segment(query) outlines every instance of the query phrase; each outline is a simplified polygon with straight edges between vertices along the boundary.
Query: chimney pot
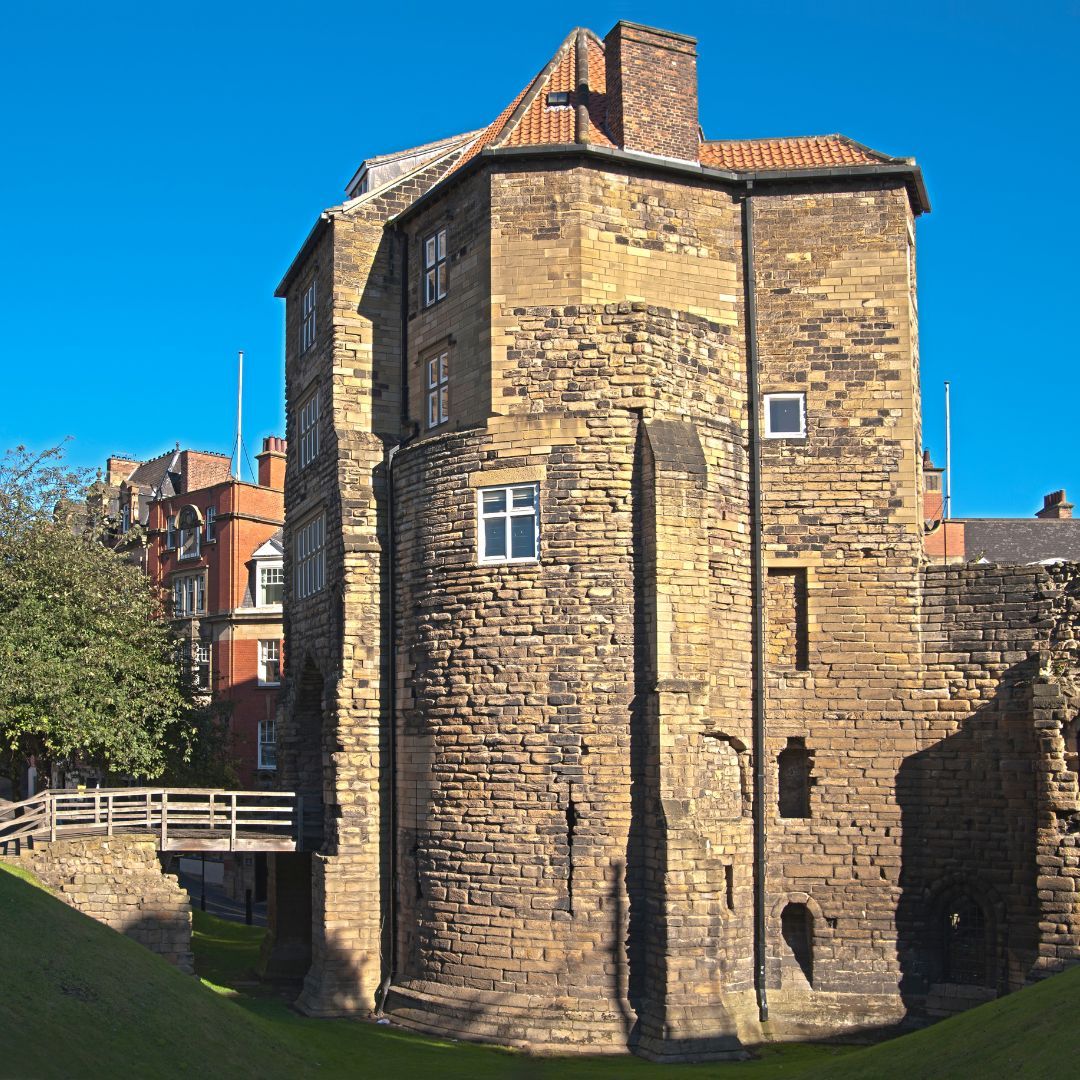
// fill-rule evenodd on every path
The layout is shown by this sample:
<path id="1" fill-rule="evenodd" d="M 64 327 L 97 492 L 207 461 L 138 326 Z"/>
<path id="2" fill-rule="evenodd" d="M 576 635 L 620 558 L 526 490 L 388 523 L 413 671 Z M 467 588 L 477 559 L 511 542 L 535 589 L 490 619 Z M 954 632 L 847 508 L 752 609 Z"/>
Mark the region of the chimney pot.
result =
<path id="1" fill-rule="evenodd" d="M 1072 519 L 1073 505 L 1067 502 L 1065 489 L 1060 489 L 1049 493 L 1044 496 L 1044 507 L 1036 513 L 1036 517 L 1044 519 Z"/>

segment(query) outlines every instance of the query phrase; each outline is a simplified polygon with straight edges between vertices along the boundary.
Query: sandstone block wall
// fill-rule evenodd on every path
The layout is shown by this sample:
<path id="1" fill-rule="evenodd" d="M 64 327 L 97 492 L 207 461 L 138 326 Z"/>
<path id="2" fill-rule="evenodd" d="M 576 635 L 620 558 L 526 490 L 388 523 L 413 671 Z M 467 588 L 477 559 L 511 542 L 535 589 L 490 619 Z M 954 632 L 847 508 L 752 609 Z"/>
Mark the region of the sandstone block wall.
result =
<path id="1" fill-rule="evenodd" d="M 194 972 L 191 944 L 191 911 L 188 893 L 179 886 L 176 876 L 163 873 L 153 837 L 126 836 L 101 839 L 60 840 L 42 844 L 11 859 L 32 872 L 68 905 L 135 940 L 189 975 Z"/>

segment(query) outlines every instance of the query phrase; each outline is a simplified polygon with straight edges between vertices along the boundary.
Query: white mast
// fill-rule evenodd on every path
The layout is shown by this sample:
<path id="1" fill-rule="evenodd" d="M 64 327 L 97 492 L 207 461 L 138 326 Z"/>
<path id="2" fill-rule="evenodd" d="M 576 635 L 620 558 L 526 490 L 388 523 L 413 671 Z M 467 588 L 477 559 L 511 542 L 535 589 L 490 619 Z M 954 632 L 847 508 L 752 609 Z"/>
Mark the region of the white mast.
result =
<path id="1" fill-rule="evenodd" d="M 238 386 L 235 455 L 234 478 L 240 481 L 241 475 L 241 466 L 240 461 L 242 449 L 242 400 L 243 378 L 243 360 L 244 354 L 242 350 L 238 354 Z"/>
<path id="2" fill-rule="evenodd" d="M 946 480 L 944 504 L 944 516 L 946 520 L 951 519 L 951 427 L 950 404 L 950 384 L 948 380 L 944 382 L 945 395 L 945 453 L 946 457 L 945 468 L 945 476 Z"/>

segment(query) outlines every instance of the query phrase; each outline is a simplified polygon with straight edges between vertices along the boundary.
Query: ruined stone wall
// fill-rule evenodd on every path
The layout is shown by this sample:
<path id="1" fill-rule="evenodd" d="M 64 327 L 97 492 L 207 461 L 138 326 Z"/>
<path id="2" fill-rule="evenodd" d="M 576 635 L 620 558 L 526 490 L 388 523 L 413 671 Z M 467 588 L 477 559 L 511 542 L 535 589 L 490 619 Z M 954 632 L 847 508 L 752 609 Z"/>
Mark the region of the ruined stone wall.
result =
<path id="1" fill-rule="evenodd" d="M 153 837 L 128 836 L 107 838 L 60 840 L 42 844 L 8 859 L 33 873 L 68 905 L 140 943 L 187 974 L 194 972 L 191 944 L 191 909 L 188 893 L 179 886 L 177 876 L 163 873 L 157 854 L 156 843 Z"/>
<path id="2" fill-rule="evenodd" d="M 929 566 L 924 569 L 924 644 L 928 686 L 944 681 L 947 691 L 927 714 L 919 751 L 904 760 L 896 780 L 903 827 L 903 894 L 898 917 L 898 946 L 906 999 L 929 1012 L 951 1012 L 949 997 L 963 1001 L 963 992 L 951 985 L 944 958 L 941 920 L 949 900 L 968 895 L 980 902 L 986 923 L 985 973 L 979 984 L 991 993 L 1016 989 L 1028 979 L 1078 959 L 1078 897 L 1076 735 L 1075 655 L 1080 624 L 1080 577 L 1075 566 Z"/>
<path id="3" fill-rule="evenodd" d="M 924 689 L 919 669 L 919 572 L 922 539 L 917 480 L 917 384 L 907 271 L 909 205 L 903 186 L 867 181 L 859 190 L 789 191 L 779 188 L 753 200 L 760 393 L 797 392 L 805 395 L 806 437 L 762 440 L 763 537 L 767 570 L 767 872 L 770 1012 L 777 1034 L 888 1022 L 901 1016 L 894 917 L 900 891 L 901 815 L 891 785 L 904 757 L 915 750 Z M 783 813 L 779 781 L 784 763 L 810 768 L 808 814 Z M 793 925 L 800 919 L 810 941 L 801 963 Z"/>

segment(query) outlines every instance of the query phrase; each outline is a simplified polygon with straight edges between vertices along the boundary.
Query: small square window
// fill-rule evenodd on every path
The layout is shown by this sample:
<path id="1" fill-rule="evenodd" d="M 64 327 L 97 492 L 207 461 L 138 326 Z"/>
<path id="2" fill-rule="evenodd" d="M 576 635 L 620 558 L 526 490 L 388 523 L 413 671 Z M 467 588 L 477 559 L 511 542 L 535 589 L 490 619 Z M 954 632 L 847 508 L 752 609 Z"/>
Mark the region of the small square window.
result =
<path id="1" fill-rule="evenodd" d="M 547 105 L 550 107 L 558 107 L 569 106 L 570 102 L 570 96 L 569 92 L 563 91 L 552 91 L 547 94 Z"/>
<path id="2" fill-rule="evenodd" d="M 539 484 L 529 484 L 483 488 L 478 491 L 478 531 L 479 561 L 483 563 L 502 562 L 534 562 L 538 560 L 539 526 Z"/>
<path id="3" fill-rule="evenodd" d="M 429 307 L 445 297 L 447 293 L 447 229 L 442 229 L 425 238 L 423 245 L 424 275 L 424 304 Z"/>
<path id="4" fill-rule="evenodd" d="M 445 350 L 427 359 L 427 382 L 428 428 L 432 429 L 446 422 L 449 418 L 448 408 L 449 352 Z"/>
<path id="5" fill-rule="evenodd" d="M 764 395 L 765 430 L 764 434 L 766 438 L 806 438 L 805 394 L 799 392 L 791 393 L 776 393 Z"/>

